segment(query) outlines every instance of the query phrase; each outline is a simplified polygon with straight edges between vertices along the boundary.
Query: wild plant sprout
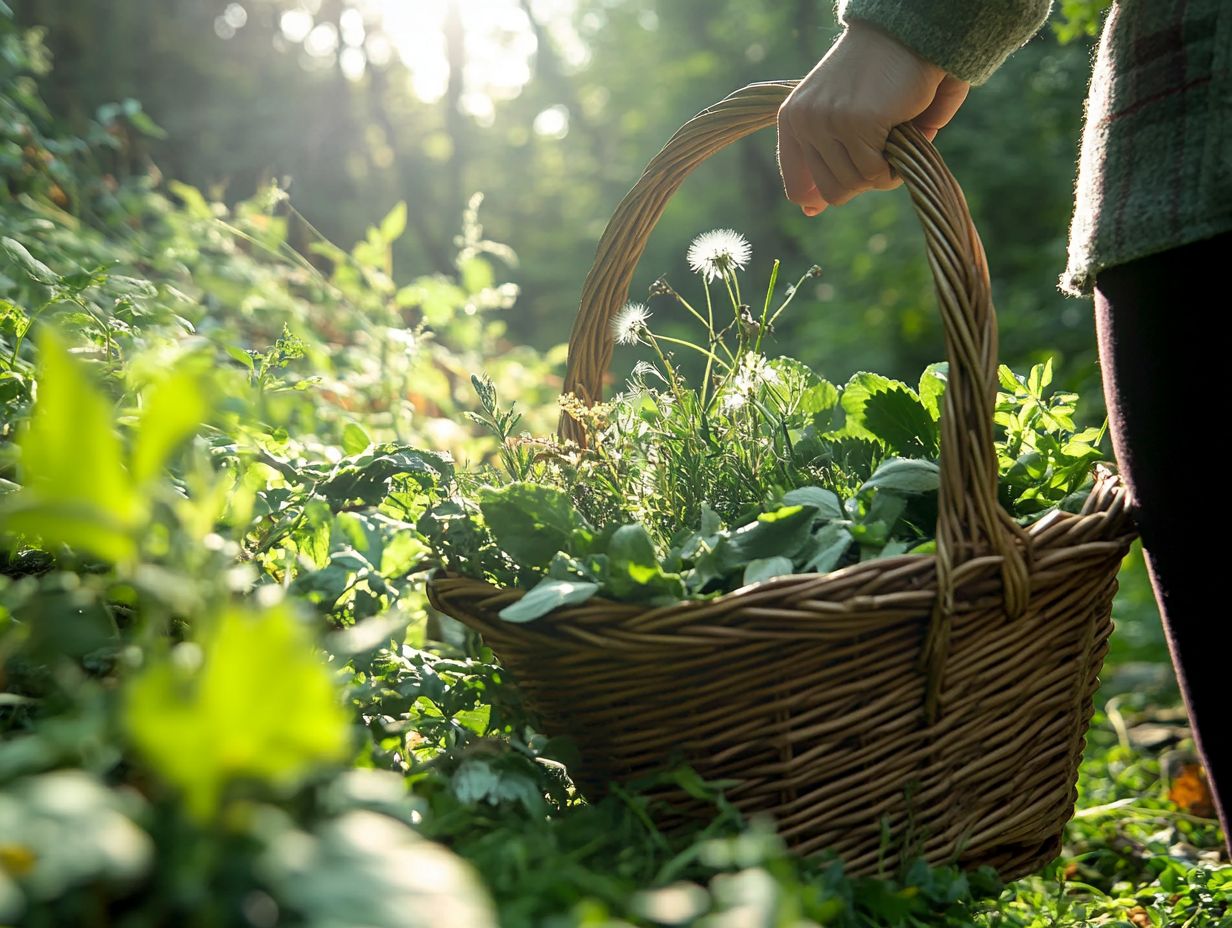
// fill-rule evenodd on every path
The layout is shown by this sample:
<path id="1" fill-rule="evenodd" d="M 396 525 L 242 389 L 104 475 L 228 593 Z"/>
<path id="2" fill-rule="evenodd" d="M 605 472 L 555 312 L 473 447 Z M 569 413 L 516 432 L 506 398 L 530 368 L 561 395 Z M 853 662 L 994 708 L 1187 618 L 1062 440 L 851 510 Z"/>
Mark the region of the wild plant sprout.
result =
<path id="1" fill-rule="evenodd" d="M 607 402 L 588 406 L 575 397 L 563 397 L 562 409 L 579 423 L 586 438 L 582 446 L 512 435 L 517 415 L 500 407 L 489 383 L 477 379 L 483 413 L 475 417 L 497 437 L 504 474 L 484 470 L 461 480 L 459 497 L 428 512 L 420 526 L 446 567 L 502 585 L 533 588 L 534 594 L 505 610 L 510 621 L 525 621 L 592 595 L 656 604 L 716 595 L 785 573 L 830 571 L 863 560 L 932 550 L 939 482 L 940 418 L 948 370 L 944 362 L 927 368 L 916 386 L 862 371 L 840 388 L 797 359 L 770 356 L 775 325 L 821 269 L 812 266 L 791 286 L 778 290 L 780 262 L 772 261 L 767 287 L 755 305 L 744 301 L 741 276 L 752 261 L 752 246 L 736 231 L 725 229 L 700 234 L 688 248 L 687 261 L 700 283 L 700 300 L 691 300 L 661 278 L 651 288 L 650 298 L 673 303 L 683 312 L 654 312 L 643 302 L 629 302 L 614 317 L 610 334 L 618 344 L 646 351 L 631 369 L 625 390 Z M 1002 503 L 1024 523 L 1056 507 L 1081 505 L 1103 431 L 1076 426 L 1073 394 L 1045 395 L 1052 369 L 1042 365 L 1023 378 L 1003 367 L 997 409 Z M 693 322 L 693 337 L 679 329 L 677 318 Z M 685 372 L 701 368 L 701 378 L 692 383 Z"/>

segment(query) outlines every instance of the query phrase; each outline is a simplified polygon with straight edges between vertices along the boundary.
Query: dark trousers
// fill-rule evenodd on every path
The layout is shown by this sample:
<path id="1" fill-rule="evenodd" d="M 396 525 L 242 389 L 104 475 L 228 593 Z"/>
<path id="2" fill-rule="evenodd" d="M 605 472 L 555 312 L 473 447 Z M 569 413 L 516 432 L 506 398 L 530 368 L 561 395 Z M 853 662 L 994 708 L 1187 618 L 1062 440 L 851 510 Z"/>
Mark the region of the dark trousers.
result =
<path id="1" fill-rule="evenodd" d="M 1232 690 L 1227 647 L 1229 609 L 1225 584 L 1232 568 L 1220 534 L 1228 517 L 1226 480 L 1218 458 L 1194 456 L 1193 447 L 1211 447 L 1227 418 L 1227 345 L 1218 319 L 1229 309 L 1225 262 L 1232 260 L 1232 234 L 1225 234 L 1101 271 L 1097 277 L 1095 303 L 1101 362 L 1115 456 L 1135 502 L 1135 513 L 1176 673 L 1228 841 L 1232 796 Z M 1208 431 L 1185 438 L 1177 430 L 1189 420 Z"/>

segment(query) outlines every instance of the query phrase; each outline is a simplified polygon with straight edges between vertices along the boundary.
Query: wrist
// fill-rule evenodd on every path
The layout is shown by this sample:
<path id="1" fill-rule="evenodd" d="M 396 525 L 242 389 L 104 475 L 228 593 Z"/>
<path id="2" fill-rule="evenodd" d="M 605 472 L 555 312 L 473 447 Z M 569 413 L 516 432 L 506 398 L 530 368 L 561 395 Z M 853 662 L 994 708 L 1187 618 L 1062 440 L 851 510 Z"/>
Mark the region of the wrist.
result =
<path id="1" fill-rule="evenodd" d="M 921 74 L 938 83 L 948 75 L 944 68 L 925 58 L 892 34 L 872 23 L 859 19 L 851 19 L 844 23 L 845 28 L 835 45 L 842 43 L 852 52 L 861 55 L 867 55 L 873 60 L 889 58 L 918 69 Z"/>

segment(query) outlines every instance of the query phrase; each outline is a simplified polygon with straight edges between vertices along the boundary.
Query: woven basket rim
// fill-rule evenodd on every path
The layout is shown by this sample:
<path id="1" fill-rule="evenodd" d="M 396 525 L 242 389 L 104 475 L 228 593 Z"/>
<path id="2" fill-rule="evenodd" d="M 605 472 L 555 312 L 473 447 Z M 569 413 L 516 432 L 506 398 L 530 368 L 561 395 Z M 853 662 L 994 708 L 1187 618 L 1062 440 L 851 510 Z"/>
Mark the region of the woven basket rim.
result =
<path id="1" fill-rule="evenodd" d="M 636 617 L 639 623 L 661 622 L 674 616 L 682 620 L 680 627 L 699 614 L 705 616 L 737 602 L 745 606 L 782 599 L 791 594 L 807 593 L 809 599 L 848 606 L 851 616 L 867 605 L 869 598 L 865 593 L 831 598 L 827 595 L 832 588 L 849 586 L 860 581 L 878 579 L 901 570 L 906 574 L 914 573 L 908 568 L 922 568 L 921 576 L 935 575 L 937 556 L 929 552 L 872 559 L 824 573 L 794 573 L 743 586 L 735 590 L 705 598 L 685 599 L 657 606 L 596 596 L 580 605 L 561 607 L 528 622 L 504 623 L 509 626 L 544 632 L 559 625 L 606 625 Z M 1135 534 L 1128 520 L 1129 492 L 1119 476 L 1102 467 L 1083 511 L 1075 513 L 1055 509 L 1024 528 L 1032 549 L 1060 528 L 1072 531 L 1085 523 L 1093 529 L 1105 528 L 1088 545 L 1119 547 Z M 459 573 L 439 569 L 428 581 L 429 586 L 470 587 L 473 597 L 487 593 L 482 606 L 494 612 L 521 599 L 529 591 L 516 587 L 503 587 Z M 957 587 L 970 575 L 1000 563 L 1000 555 L 987 554 L 956 564 L 953 578 Z M 936 595 L 932 587 L 926 584 L 915 590 L 898 591 Z"/>

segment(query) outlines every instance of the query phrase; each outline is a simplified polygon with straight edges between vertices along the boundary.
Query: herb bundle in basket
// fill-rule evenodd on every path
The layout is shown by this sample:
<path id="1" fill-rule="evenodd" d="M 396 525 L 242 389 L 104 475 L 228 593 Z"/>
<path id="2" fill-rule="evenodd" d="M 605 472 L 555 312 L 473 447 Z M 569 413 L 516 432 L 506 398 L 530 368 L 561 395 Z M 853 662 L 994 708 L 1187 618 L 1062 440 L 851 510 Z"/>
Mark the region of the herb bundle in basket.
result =
<path id="1" fill-rule="evenodd" d="M 500 437 L 502 471 L 460 477 L 455 497 L 426 514 L 420 526 L 446 567 L 428 585 L 435 607 L 480 631 L 515 678 L 550 734 L 571 736 L 582 757 L 570 772 L 587 797 L 682 759 L 708 779 L 728 782 L 727 798 L 743 812 L 771 814 L 783 836 L 802 853 L 836 851 L 856 873 L 910 857 L 993 866 L 1010 878 L 1053 857 L 1073 806 L 1076 771 L 1107 635 L 1116 571 L 1132 536 L 1122 487 L 1098 462 L 1100 431 L 1076 426 L 1073 395 L 1050 394 L 1047 364 L 1021 378 L 996 364 L 996 333 L 983 254 L 959 189 L 930 144 L 913 129 L 894 130 L 887 155 L 904 179 L 924 228 L 945 328 L 949 363 L 930 366 L 914 387 L 871 373 L 859 373 L 839 389 L 799 360 L 766 357 L 774 324 L 815 270 L 779 294 L 776 263 L 768 288 L 746 303 L 739 274 L 749 259 L 748 243 L 731 231 L 709 233 L 694 242 L 689 262 L 704 279 L 704 300 L 689 300 L 665 283 L 654 289 L 697 323 L 697 340 L 663 332 L 643 305 L 624 303 L 633 266 L 664 204 L 692 167 L 727 143 L 769 123 L 791 84 L 750 86 L 694 118 L 669 142 L 619 208 L 599 247 L 571 341 L 559 442 L 517 437 L 517 419 L 480 380 L 481 420 Z M 647 349 L 621 395 L 602 403 L 599 389 L 616 340 Z M 672 821 L 705 815 L 705 803 L 663 787 Z M 693 388 L 683 370 L 701 368 Z"/>

